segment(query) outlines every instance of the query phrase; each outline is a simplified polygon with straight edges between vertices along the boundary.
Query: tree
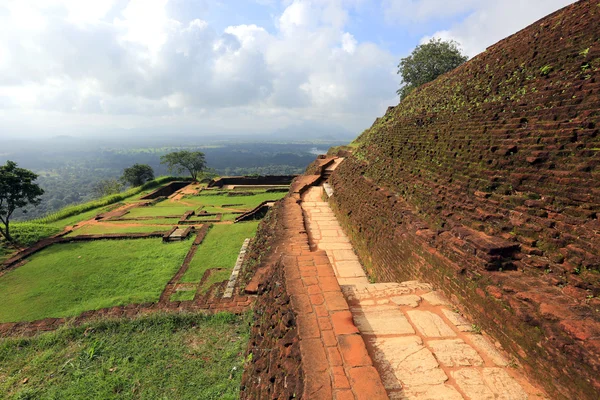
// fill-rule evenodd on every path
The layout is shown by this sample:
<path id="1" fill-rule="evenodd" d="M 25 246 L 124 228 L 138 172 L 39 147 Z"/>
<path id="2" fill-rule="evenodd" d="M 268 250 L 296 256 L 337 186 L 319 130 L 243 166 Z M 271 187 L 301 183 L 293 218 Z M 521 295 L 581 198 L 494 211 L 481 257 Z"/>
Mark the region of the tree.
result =
<path id="1" fill-rule="evenodd" d="M 132 166 L 124 169 L 123 174 L 121 178 L 122 181 L 131 185 L 132 186 L 141 186 L 146 182 L 154 179 L 154 173 L 153 168 L 146 164 L 139 164 L 137 163 Z"/>
<path id="2" fill-rule="evenodd" d="M 16 163 L 12 161 L 7 161 L 5 165 L 0 167 L 0 221 L 5 226 L 0 228 L 0 233 L 9 242 L 13 241 L 10 231 L 9 223 L 12 215 L 15 210 L 24 207 L 29 204 L 36 206 L 41 202 L 41 195 L 45 192 L 34 182 L 39 176 L 28 169 L 18 168 Z"/>
<path id="3" fill-rule="evenodd" d="M 92 189 L 92 193 L 94 197 L 102 197 L 110 195 L 119 193 L 123 188 L 123 184 L 118 180 L 113 178 L 111 179 L 104 179 L 99 181 L 93 185 Z"/>
<path id="4" fill-rule="evenodd" d="M 454 69 L 468 60 L 468 56 L 462 54 L 456 41 L 445 41 L 433 38 L 428 43 L 417 46 L 408 57 L 402 58 L 398 66 L 398 72 L 402 77 L 404 85 L 397 92 L 401 100 L 405 98 L 410 92 L 421 85 L 431 81 L 435 79 L 439 76 Z"/>
<path id="5" fill-rule="evenodd" d="M 161 164 L 167 164 L 169 171 L 175 171 L 179 173 L 183 172 L 187 170 L 190 174 L 193 180 L 197 180 L 198 174 L 206 168 L 205 156 L 203 152 L 197 151 L 188 151 L 184 150 L 182 151 L 172 152 L 165 155 L 161 156 Z"/>

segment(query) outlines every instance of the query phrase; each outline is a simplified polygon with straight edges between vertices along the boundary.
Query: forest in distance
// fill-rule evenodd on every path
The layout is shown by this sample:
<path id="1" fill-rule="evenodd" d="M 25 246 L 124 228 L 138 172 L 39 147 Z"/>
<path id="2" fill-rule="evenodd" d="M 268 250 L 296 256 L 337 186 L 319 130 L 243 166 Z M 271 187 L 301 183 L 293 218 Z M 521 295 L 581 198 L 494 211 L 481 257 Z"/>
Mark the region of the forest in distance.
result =
<path id="1" fill-rule="evenodd" d="M 168 175 L 166 165 L 160 163 L 160 157 L 165 154 L 180 149 L 201 151 L 205 153 L 208 168 L 214 169 L 219 175 L 284 175 L 301 173 L 317 154 L 325 153 L 329 147 L 347 143 L 347 140 L 316 140 L 303 142 L 281 141 L 253 141 L 249 139 L 203 140 L 189 140 L 183 143 L 177 140 L 146 141 L 115 141 L 58 136 L 53 138 L 36 140 L 0 140 L 0 165 L 9 160 L 15 161 L 21 167 L 31 170 L 39 175 L 37 182 L 45 191 L 40 205 L 34 208 L 28 206 L 27 213 L 15 212 L 14 220 L 27 220 L 41 217 L 69 205 L 85 202 L 94 199 L 93 188 L 101 180 L 119 178 L 125 168 L 137 163 L 150 165 L 154 170 L 155 176 Z"/>

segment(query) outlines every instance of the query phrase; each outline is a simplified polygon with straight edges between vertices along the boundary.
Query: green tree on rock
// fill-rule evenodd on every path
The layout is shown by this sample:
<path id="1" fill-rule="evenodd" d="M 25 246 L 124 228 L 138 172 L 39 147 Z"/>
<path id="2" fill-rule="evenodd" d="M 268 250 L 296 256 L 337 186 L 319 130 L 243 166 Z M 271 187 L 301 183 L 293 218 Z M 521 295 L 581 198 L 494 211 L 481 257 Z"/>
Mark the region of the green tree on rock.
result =
<path id="1" fill-rule="evenodd" d="M 428 43 L 417 46 L 409 56 L 400 60 L 397 73 L 401 75 L 404 85 L 399 88 L 397 93 L 402 101 L 411 91 L 420 86 L 435 79 L 439 76 L 454 69 L 468 60 L 468 56 L 462 54 L 456 41 L 445 41 L 433 38 Z"/>
<path id="2" fill-rule="evenodd" d="M 189 151 L 184 150 L 180 151 L 172 152 L 165 155 L 161 156 L 161 164 L 167 164 L 169 171 L 175 171 L 179 173 L 186 171 L 189 172 L 193 180 L 196 181 L 199 175 L 206 167 L 205 156 L 203 152 L 197 151 Z"/>
<path id="3" fill-rule="evenodd" d="M 146 164 L 137 164 L 137 163 L 132 166 L 124 169 L 123 174 L 121 180 L 127 183 L 132 186 L 140 186 L 150 180 L 154 179 L 154 173 L 153 168 Z"/>
<path id="4" fill-rule="evenodd" d="M 24 207 L 29 204 L 36 206 L 41 202 L 41 195 L 45 192 L 34 182 L 38 177 L 38 175 L 29 170 L 17 167 L 16 163 L 12 161 L 7 161 L 5 165 L 0 167 L 0 221 L 4 227 L 0 226 L 0 234 L 9 242 L 13 241 L 10 231 L 9 223 L 12 215 L 15 210 Z"/>

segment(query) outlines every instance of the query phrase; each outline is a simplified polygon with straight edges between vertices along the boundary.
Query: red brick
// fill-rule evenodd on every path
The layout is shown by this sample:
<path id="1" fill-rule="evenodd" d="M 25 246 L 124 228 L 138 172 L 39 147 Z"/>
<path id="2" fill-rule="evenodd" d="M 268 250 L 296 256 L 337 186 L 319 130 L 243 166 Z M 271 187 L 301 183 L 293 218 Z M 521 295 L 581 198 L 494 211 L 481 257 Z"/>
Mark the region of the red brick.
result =
<path id="1" fill-rule="evenodd" d="M 350 385 L 343 368 L 339 366 L 334 366 L 332 367 L 331 367 L 333 378 L 333 385 L 334 389 L 349 389 Z"/>
<path id="2" fill-rule="evenodd" d="M 316 313 L 318 317 L 325 317 L 329 316 L 329 312 L 328 311 L 324 305 L 315 305 L 314 308 Z"/>
<path id="3" fill-rule="evenodd" d="M 317 276 L 317 270 L 313 268 L 313 269 L 301 271 L 300 274 L 301 277 L 313 277 Z"/>
<path id="4" fill-rule="evenodd" d="M 339 390 L 335 392 L 334 397 L 335 400 L 355 400 L 354 394 L 353 394 L 351 390 Z"/>
<path id="5" fill-rule="evenodd" d="M 320 264 L 318 265 L 317 266 L 318 276 L 321 277 L 335 277 L 335 274 L 333 269 L 331 265 L 329 264 Z"/>
<path id="6" fill-rule="evenodd" d="M 321 330 L 332 330 L 333 328 L 331 324 L 330 319 L 327 317 L 319 317 L 318 319 L 318 323 Z"/>
<path id="7" fill-rule="evenodd" d="M 314 267 L 315 264 L 313 260 L 308 260 L 306 261 L 300 261 L 299 260 L 298 265 L 302 271 L 303 266 L 304 267 L 309 266 Z"/>
<path id="8" fill-rule="evenodd" d="M 321 332 L 322 338 L 324 345 L 329 347 L 333 346 L 337 346 L 337 340 L 335 335 L 333 331 L 329 330 L 330 331 L 323 331 Z"/>
<path id="9" fill-rule="evenodd" d="M 315 277 L 302 277 L 302 280 L 305 286 L 310 286 L 319 284 L 318 283 L 318 279 Z"/>
<path id="10" fill-rule="evenodd" d="M 337 337 L 339 343 L 339 347 L 345 364 L 349 367 L 368 366 L 372 365 L 371 359 L 367 352 L 364 342 L 361 336 L 357 334 L 352 334 L 348 335 L 341 335 Z"/>
<path id="11" fill-rule="evenodd" d="M 293 308 L 296 313 L 301 314 L 306 314 L 312 312 L 312 306 L 309 297 L 306 295 L 291 295 L 291 303 Z"/>
<path id="12" fill-rule="evenodd" d="M 320 334 L 319 325 L 318 326 L 316 315 L 313 313 L 308 314 L 298 315 L 297 319 L 298 333 L 300 338 L 303 339 L 319 338 Z"/>
<path id="13" fill-rule="evenodd" d="M 353 389 L 357 400 L 385 400 L 389 399 L 381 380 L 380 376 L 375 368 L 368 366 L 360 367 L 349 369 L 350 382 Z"/>
<path id="14" fill-rule="evenodd" d="M 293 295 L 298 295 L 305 294 L 305 289 L 301 279 L 291 279 L 287 281 L 287 290 L 288 294 Z"/>
<path id="15" fill-rule="evenodd" d="M 322 292 L 320 286 L 318 285 L 312 285 L 307 287 L 307 291 L 309 295 L 318 294 L 319 294 Z"/>
<path id="16" fill-rule="evenodd" d="M 335 311 L 348 310 L 348 306 L 346 301 L 341 291 L 336 292 L 324 292 L 323 294 L 326 303 L 326 307 L 331 311 Z"/>
<path id="17" fill-rule="evenodd" d="M 335 366 L 339 366 L 343 365 L 341 355 L 337 347 L 326 347 L 327 354 L 330 365 Z"/>
<path id="18" fill-rule="evenodd" d="M 350 334 L 359 332 L 354 323 L 350 311 L 341 311 L 339 312 L 332 313 L 331 318 L 335 334 L 338 335 Z"/>
<path id="19" fill-rule="evenodd" d="M 337 278 L 333 277 L 319 277 L 319 284 L 323 292 L 337 292 L 341 291 Z"/>
<path id="20" fill-rule="evenodd" d="M 324 298 L 322 294 L 316 294 L 310 296 L 310 302 L 315 305 L 320 305 L 324 303 Z"/>

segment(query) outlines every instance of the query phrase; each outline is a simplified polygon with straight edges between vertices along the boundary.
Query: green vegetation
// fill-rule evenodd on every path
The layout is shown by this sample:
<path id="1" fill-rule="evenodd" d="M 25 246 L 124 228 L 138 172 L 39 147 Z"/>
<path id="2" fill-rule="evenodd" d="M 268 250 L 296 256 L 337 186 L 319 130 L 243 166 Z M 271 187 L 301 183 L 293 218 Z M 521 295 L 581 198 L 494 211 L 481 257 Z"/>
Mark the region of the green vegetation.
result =
<path id="1" fill-rule="evenodd" d="M 67 327 L 31 338 L 13 338 L 0 340 L 0 391 L 6 399 L 204 399 L 237 399 L 243 366 L 243 354 L 248 338 L 249 316 L 237 316 L 230 314 L 207 316 L 200 314 L 157 314 L 129 320 L 109 320 L 90 323 L 79 327 Z"/>
<path id="2" fill-rule="evenodd" d="M 13 238 L 10 231 L 10 221 L 15 210 L 23 208 L 29 204 L 34 205 L 38 205 L 41 201 L 41 197 L 44 192 L 34 181 L 38 179 L 38 175 L 29 170 L 17 167 L 16 163 L 12 161 L 7 161 L 5 165 L 0 166 L 0 223 L 0 234 L 7 242 L 12 242 Z"/>
<path id="3" fill-rule="evenodd" d="M 0 322 L 29 321 L 49 317 L 59 317 L 79 315 L 83 311 L 118 305 L 156 301 L 168 281 L 180 267 L 191 244 L 190 240 L 165 244 L 159 239 L 138 239 L 134 240 L 103 240 L 81 243 L 70 243 L 53 245 L 30 257 L 26 264 L 0 277 Z"/>
<path id="4" fill-rule="evenodd" d="M 173 293 L 170 298 L 170 301 L 190 301 L 194 299 L 195 294 L 196 290 L 180 290 Z"/>
<path id="5" fill-rule="evenodd" d="M 61 229 L 51 225 L 32 223 L 15 223 L 12 228 L 12 234 L 16 242 L 24 246 L 30 246 L 42 239 L 61 232 Z"/>
<path id="6" fill-rule="evenodd" d="M 230 272 L 233 268 L 237 259 L 240 249 L 245 239 L 253 237 L 257 229 L 258 223 L 253 221 L 227 225 L 213 225 L 191 262 L 189 268 L 182 278 L 182 282 L 199 282 L 206 270 L 214 268 L 225 268 Z"/>
<path id="7" fill-rule="evenodd" d="M 228 196 L 227 194 L 217 195 L 205 195 L 184 197 L 184 201 L 192 203 L 196 203 L 203 206 L 203 210 L 207 210 L 206 206 L 221 207 L 228 204 L 235 204 L 235 206 L 227 207 L 228 208 L 244 210 L 244 209 L 249 210 L 257 206 L 264 201 L 273 200 L 277 200 L 285 197 L 286 193 L 267 193 L 263 191 L 262 193 L 257 193 L 250 196 Z"/>
<path id="8" fill-rule="evenodd" d="M 231 275 L 231 268 L 221 268 L 219 269 L 213 269 L 210 274 L 208 278 L 202 284 L 200 288 L 200 294 L 206 294 L 212 285 L 216 283 L 225 281 L 229 279 Z"/>
<path id="9" fill-rule="evenodd" d="M 111 224 L 118 225 L 128 225 L 134 223 L 138 225 L 168 225 L 173 226 L 178 224 L 180 217 L 175 218 L 165 218 L 147 219 L 143 219 L 131 221 L 125 220 L 122 221 L 118 220 L 110 221 Z"/>
<path id="10" fill-rule="evenodd" d="M 124 216 L 122 218 L 154 217 L 165 216 L 182 216 L 187 211 L 192 211 L 193 207 L 182 205 L 183 206 L 172 205 L 175 203 L 167 202 L 163 202 L 153 206 L 141 207 L 137 207 L 132 209 Z"/>
<path id="11" fill-rule="evenodd" d="M 61 210 L 30 222 L 43 223 L 47 224 L 57 222 L 65 223 L 64 220 L 72 216 L 78 216 L 88 211 L 95 210 L 95 212 L 92 216 L 98 213 L 102 207 L 122 201 L 142 192 L 154 188 L 174 180 L 177 178 L 171 177 L 160 177 L 152 181 L 148 182 L 141 186 L 133 188 L 121 193 L 104 197 L 96 200 L 77 205 L 66 207 Z"/>
<path id="12" fill-rule="evenodd" d="M 112 224 L 107 224 L 99 223 L 97 224 L 87 225 L 75 230 L 66 236 L 90 235 L 95 234 L 122 233 L 142 233 L 159 231 L 160 232 L 168 231 L 170 227 L 167 225 L 146 225 L 130 226 L 123 224 L 125 226 L 116 226 Z"/>
<path id="13" fill-rule="evenodd" d="M 154 172 L 151 166 L 145 164 L 141 164 L 137 163 L 132 166 L 124 169 L 123 174 L 121 180 L 126 183 L 133 187 L 141 186 L 145 183 L 154 179 Z"/>
<path id="14" fill-rule="evenodd" d="M 468 60 L 468 57 L 462 54 L 458 46 L 458 43 L 454 41 L 443 41 L 439 39 L 432 38 L 428 43 L 422 44 L 416 47 L 408 57 L 402 58 L 398 66 L 398 72 L 401 76 L 404 84 L 397 92 L 401 100 L 416 88 L 435 79 L 440 76 L 454 69 Z"/>
<path id="15" fill-rule="evenodd" d="M 169 171 L 176 171 L 180 173 L 185 171 L 189 172 L 193 181 L 197 180 L 199 174 L 206 169 L 205 153 L 198 151 L 182 150 L 169 153 L 161 156 L 161 164 L 167 164 Z"/>

